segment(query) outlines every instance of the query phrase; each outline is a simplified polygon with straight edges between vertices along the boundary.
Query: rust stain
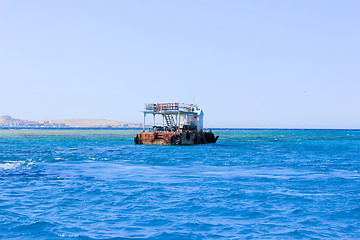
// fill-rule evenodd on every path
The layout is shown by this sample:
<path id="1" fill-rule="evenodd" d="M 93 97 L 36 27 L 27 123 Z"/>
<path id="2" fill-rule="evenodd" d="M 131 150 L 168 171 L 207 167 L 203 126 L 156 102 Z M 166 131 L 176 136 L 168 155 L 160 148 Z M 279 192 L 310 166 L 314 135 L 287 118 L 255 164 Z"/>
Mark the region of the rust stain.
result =
<path id="1" fill-rule="evenodd" d="M 170 145 L 170 140 L 171 136 L 175 134 L 175 132 L 142 132 L 138 134 L 139 142 L 140 144 L 161 145 Z"/>

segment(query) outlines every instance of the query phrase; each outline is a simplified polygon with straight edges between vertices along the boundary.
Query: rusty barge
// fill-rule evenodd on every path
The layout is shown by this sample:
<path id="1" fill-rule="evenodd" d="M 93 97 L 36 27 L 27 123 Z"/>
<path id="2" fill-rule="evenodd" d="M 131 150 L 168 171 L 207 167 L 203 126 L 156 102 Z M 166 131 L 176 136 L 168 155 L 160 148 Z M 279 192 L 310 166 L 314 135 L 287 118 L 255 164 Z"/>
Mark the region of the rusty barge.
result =
<path id="1" fill-rule="evenodd" d="M 192 104 L 168 103 L 153 103 L 151 104 L 145 104 L 145 109 L 143 112 L 144 116 L 143 131 L 135 136 L 134 140 L 136 144 L 163 145 L 188 145 L 199 144 L 216 143 L 219 136 L 215 136 L 212 131 L 203 131 L 203 110 L 196 105 Z M 153 125 L 146 131 L 145 127 L 146 125 L 146 115 L 153 115 Z M 156 123 L 160 116 L 162 123 L 160 124 Z"/>

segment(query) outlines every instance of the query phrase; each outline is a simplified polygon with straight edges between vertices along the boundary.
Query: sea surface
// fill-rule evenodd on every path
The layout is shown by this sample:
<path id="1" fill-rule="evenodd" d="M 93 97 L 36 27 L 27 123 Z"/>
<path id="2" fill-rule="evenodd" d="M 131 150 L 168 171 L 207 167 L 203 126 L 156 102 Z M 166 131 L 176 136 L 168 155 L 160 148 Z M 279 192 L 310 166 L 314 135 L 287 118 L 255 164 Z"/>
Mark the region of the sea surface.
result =
<path id="1" fill-rule="evenodd" d="M 213 130 L 220 138 L 216 144 L 185 146 L 155 146 L 135 145 L 133 139 L 138 130 L 0 130 L 0 239 L 196 239 L 360 239 L 360 131 L 352 130 Z"/>

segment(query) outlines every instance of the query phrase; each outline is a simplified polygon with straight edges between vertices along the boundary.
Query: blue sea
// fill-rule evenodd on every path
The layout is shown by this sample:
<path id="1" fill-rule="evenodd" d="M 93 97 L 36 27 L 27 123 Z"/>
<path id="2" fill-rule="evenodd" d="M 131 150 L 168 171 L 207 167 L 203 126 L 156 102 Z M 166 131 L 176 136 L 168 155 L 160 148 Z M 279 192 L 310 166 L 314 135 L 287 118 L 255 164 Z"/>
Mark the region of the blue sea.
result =
<path id="1" fill-rule="evenodd" d="M 185 146 L 155 146 L 135 145 L 133 139 L 138 130 L 0 130 L 0 239 L 169 239 L 360 239 L 360 131 L 352 130 L 214 130 L 215 134 L 220 136 L 216 144 Z"/>

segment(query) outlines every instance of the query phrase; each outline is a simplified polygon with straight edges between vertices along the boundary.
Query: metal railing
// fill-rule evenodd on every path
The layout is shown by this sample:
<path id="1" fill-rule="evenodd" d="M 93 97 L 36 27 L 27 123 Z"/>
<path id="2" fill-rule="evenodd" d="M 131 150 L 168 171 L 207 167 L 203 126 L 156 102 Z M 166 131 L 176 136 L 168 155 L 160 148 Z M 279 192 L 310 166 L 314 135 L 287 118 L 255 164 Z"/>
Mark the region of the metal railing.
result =
<path id="1" fill-rule="evenodd" d="M 146 104 L 145 106 L 145 110 L 148 111 L 160 112 L 163 111 L 178 111 L 179 109 L 179 103 L 159 103 L 155 104 Z"/>
<path id="2" fill-rule="evenodd" d="M 192 104 L 188 104 L 172 103 L 155 103 L 157 104 L 152 103 L 150 104 L 146 104 L 145 106 L 145 110 L 148 111 L 158 112 L 167 111 L 180 111 L 178 110 L 185 111 L 190 111 L 188 112 L 194 111 L 194 110 L 197 106 Z"/>
<path id="3" fill-rule="evenodd" d="M 156 104 L 156 111 L 178 111 L 179 109 L 179 103 L 160 103 Z"/>

